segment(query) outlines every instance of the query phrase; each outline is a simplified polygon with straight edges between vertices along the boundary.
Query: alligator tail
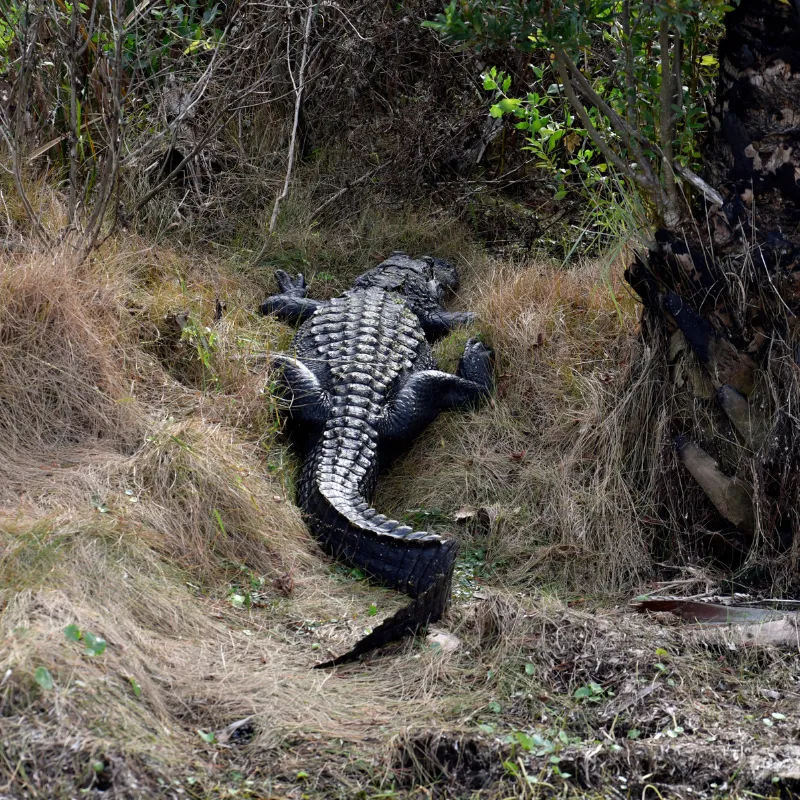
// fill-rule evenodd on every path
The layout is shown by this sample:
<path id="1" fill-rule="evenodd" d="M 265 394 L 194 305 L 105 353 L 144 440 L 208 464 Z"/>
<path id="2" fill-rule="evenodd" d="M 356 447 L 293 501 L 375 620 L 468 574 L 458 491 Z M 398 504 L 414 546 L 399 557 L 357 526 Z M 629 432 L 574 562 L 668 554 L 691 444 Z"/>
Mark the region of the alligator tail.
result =
<path id="1" fill-rule="evenodd" d="M 366 636 L 357 642 L 351 650 L 329 661 L 315 665 L 313 669 L 322 669 L 329 668 L 353 661 L 362 655 L 384 645 L 416 633 L 420 628 L 439 619 L 449 604 L 451 575 L 448 575 L 415 598 L 412 603 L 401 609 Z"/>
<path id="2" fill-rule="evenodd" d="M 326 550 L 335 557 L 363 570 L 367 575 L 383 584 L 400 590 L 414 597 L 414 601 L 385 621 L 342 656 L 317 666 L 323 668 L 347 662 L 378 647 L 415 633 L 419 628 L 439 619 L 448 606 L 453 572 L 458 546 L 456 540 L 445 540 L 435 534 L 416 532 L 394 520 L 388 520 L 356 498 L 346 498 L 323 486 L 316 486 L 302 504 L 312 530 Z"/>

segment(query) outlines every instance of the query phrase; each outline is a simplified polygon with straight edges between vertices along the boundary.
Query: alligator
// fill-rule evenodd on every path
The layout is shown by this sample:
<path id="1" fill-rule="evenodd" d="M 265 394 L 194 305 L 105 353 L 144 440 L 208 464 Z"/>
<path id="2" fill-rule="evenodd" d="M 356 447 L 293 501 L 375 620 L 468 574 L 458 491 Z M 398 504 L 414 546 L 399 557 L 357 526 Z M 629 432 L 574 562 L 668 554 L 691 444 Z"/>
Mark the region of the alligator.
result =
<path id="1" fill-rule="evenodd" d="M 357 643 L 350 651 L 316 667 L 323 668 L 342 664 L 439 619 L 448 606 L 458 542 L 418 530 L 378 513 L 371 505 L 378 476 L 442 410 L 476 408 L 492 391 L 493 352 L 474 337 L 466 343 L 455 374 L 438 371 L 430 342 L 475 319 L 471 312 L 446 312 L 442 306 L 445 295 L 458 287 L 457 268 L 444 260 L 427 256 L 415 259 L 399 251 L 356 279 L 352 288 L 327 302 L 310 299 L 303 274 L 292 277 L 280 269 L 275 274 L 280 292 L 264 301 L 260 310 L 298 327 L 290 353 L 272 354 L 279 390 L 286 400 L 289 434 L 303 458 L 296 500 L 313 535 L 329 555 L 359 569 L 375 581 L 410 595 L 414 600 Z"/>

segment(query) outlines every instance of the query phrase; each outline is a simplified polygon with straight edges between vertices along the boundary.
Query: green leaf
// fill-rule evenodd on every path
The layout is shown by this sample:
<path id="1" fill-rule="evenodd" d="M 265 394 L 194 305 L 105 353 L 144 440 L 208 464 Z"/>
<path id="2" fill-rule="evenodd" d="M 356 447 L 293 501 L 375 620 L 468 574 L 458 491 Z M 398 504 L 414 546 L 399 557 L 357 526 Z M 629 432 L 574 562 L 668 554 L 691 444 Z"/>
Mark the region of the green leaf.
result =
<path id="1" fill-rule="evenodd" d="M 493 78 L 485 74 L 483 84 L 483 88 L 488 91 L 489 90 L 497 90 L 497 85 Z"/>
<path id="2" fill-rule="evenodd" d="M 86 645 L 85 654 L 93 657 L 102 655 L 105 651 L 107 647 L 107 642 L 102 638 L 86 631 L 83 636 L 83 640 Z"/>
<path id="3" fill-rule="evenodd" d="M 503 116 L 503 112 L 498 103 L 490 107 L 490 115 L 494 118 L 499 118 Z"/>
<path id="4" fill-rule="evenodd" d="M 79 642 L 83 635 L 78 626 L 74 624 L 70 624 L 64 628 L 64 635 L 70 640 L 74 642 Z"/>
<path id="5" fill-rule="evenodd" d="M 297 771 L 296 778 L 298 780 L 304 780 L 308 779 L 309 775 L 307 771 L 302 770 L 298 772 Z"/>
<path id="6" fill-rule="evenodd" d="M 491 701 L 488 705 L 488 709 L 493 713 L 498 714 L 502 712 L 502 707 L 499 702 L 495 701 Z"/>
<path id="7" fill-rule="evenodd" d="M 700 59 L 701 66 L 712 67 L 718 66 L 719 62 L 717 58 L 712 55 L 703 55 Z"/>
<path id="8" fill-rule="evenodd" d="M 48 669 L 42 666 L 36 668 L 35 673 L 35 681 L 42 689 L 51 690 L 54 688 L 54 682 L 51 674 Z"/>
<path id="9" fill-rule="evenodd" d="M 501 110 L 504 113 L 512 112 L 516 109 L 521 105 L 521 100 L 516 98 L 502 98 L 497 105 Z"/>
<path id="10" fill-rule="evenodd" d="M 140 698 L 142 691 L 141 687 L 136 678 L 131 676 L 129 679 L 130 684 L 135 697 Z"/>
<path id="11" fill-rule="evenodd" d="M 205 26 L 209 25 L 212 22 L 219 12 L 219 4 L 215 4 L 211 9 L 207 9 L 202 18 L 202 24 Z"/>
<path id="12" fill-rule="evenodd" d="M 664 648 L 658 647 L 655 652 L 656 656 L 661 657 L 665 657 L 669 655 L 668 651 Z"/>
<path id="13" fill-rule="evenodd" d="M 530 736 L 521 731 L 513 732 L 513 737 L 516 741 L 525 751 L 529 752 L 534 749 L 535 745 L 534 739 Z"/>
<path id="14" fill-rule="evenodd" d="M 633 740 L 638 739 L 641 735 L 640 730 L 634 728 L 629 730 L 627 734 L 627 738 Z"/>
<path id="15" fill-rule="evenodd" d="M 525 673 L 530 676 L 535 674 L 535 665 L 531 663 L 527 663 L 525 666 Z"/>
<path id="16" fill-rule="evenodd" d="M 246 599 L 244 595 L 237 593 L 233 593 L 229 599 L 232 605 L 236 608 L 243 608 Z"/>
<path id="17" fill-rule="evenodd" d="M 205 732 L 199 729 L 198 728 L 197 732 L 201 739 L 208 744 L 213 744 L 215 741 L 215 734 L 213 731 L 209 732 Z"/>
<path id="18" fill-rule="evenodd" d="M 377 606 L 375 603 L 371 603 L 369 607 L 367 612 L 369 617 L 370 616 L 375 616 L 377 613 Z"/>
<path id="19" fill-rule="evenodd" d="M 515 776 L 519 774 L 519 767 L 513 761 L 507 760 L 502 763 L 503 767 L 507 774 Z"/>
<path id="20" fill-rule="evenodd" d="M 584 686 L 577 689 L 574 693 L 574 697 L 577 699 L 584 699 L 589 698 L 593 695 L 591 690 L 588 686 Z"/>

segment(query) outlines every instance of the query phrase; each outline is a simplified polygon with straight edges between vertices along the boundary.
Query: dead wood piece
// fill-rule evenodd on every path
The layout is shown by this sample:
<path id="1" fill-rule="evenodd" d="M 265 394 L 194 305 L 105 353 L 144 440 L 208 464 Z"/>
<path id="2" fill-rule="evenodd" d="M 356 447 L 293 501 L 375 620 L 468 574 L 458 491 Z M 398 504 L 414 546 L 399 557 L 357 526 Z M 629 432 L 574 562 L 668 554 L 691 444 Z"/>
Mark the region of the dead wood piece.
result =
<path id="1" fill-rule="evenodd" d="M 659 612 L 670 612 L 688 622 L 710 625 L 722 625 L 764 623 L 782 619 L 785 615 L 771 609 L 727 605 L 678 599 L 656 598 L 649 598 L 635 602 L 634 607 L 641 613 L 646 611 Z"/>
<path id="2" fill-rule="evenodd" d="M 794 647 L 800 649 L 800 614 L 795 612 L 785 613 L 771 609 L 746 606 L 733 606 L 676 599 L 648 598 L 633 604 L 638 612 L 669 612 L 688 622 L 704 627 L 711 626 L 715 631 L 705 631 L 703 639 L 710 643 L 717 643 L 721 639 L 729 648 L 736 649 L 737 644 L 748 646 Z"/>
<path id="3" fill-rule="evenodd" d="M 608 721 L 645 699 L 658 688 L 658 684 L 651 683 L 634 692 L 630 692 L 619 696 L 616 700 L 609 703 L 600 716 L 601 721 Z"/>
<path id="4" fill-rule="evenodd" d="M 744 533 L 752 535 L 755 525 L 755 519 L 751 487 L 747 486 L 738 479 L 725 476 L 719 469 L 714 459 L 700 447 L 684 437 L 678 436 L 675 441 L 680 458 L 689 471 L 717 509 L 722 515 Z"/>
<path id="5" fill-rule="evenodd" d="M 766 432 L 765 420 L 756 414 L 752 406 L 745 397 L 728 384 L 723 384 L 717 391 L 717 398 L 721 407 L 733 425 L 749 447 L 756 449 L 762 445 Z"/>

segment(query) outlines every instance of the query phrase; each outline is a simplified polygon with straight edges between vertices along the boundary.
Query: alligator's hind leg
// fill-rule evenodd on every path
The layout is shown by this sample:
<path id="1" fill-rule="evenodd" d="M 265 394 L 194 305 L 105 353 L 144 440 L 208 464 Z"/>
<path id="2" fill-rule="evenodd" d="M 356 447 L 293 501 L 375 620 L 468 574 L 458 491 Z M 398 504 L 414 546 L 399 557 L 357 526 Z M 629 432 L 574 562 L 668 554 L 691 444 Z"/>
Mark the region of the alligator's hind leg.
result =
<path id="1" fill-rule="evenodd" d="M 382 438 L 400 440 L 414 437 L 436 418 L 441 411 L 475 407 L 490 394 L 492 387 L 492 370 L 493 362 L 491 350 L 474 338 L 467 342 L 455 375 L 436 370 L 427 370 L 411 374 L 391 401 L 378 426 L 379 433 Z"/>
<path id="2" fill-rule="evenodd" d="M 261 306 L 261 312 L 265 315 L 274 314 L 280 319 L 290 324 L 299 324 L 308 319 L 315 311 L 324 306 L 324 302 L 307 298 L 308 291 L 303 273 L 298 273 L 294 279 L 282 270 L 276 270 L 275 274 L 279 289 L 279 293 L 268 298 Z"/>
<path id="3" fill-rule="evenodd" d="M 307 366 L 300 361 L 284 354 L 274 353 L 271 357 L 272 365 L 281 369 L 281 377 L 280 382 L 285 391 L 289 406 L 289 412 L 293 420 L 314 425 L 322 425 L 327 420 L 330 408 L 330 401 L 327 393 L 322 389 L 318 378 Z"/>

